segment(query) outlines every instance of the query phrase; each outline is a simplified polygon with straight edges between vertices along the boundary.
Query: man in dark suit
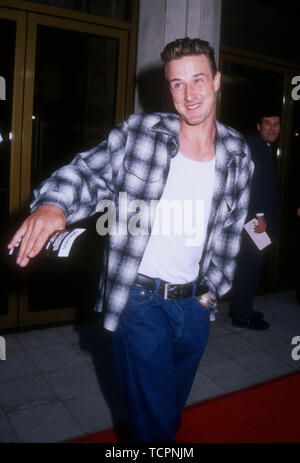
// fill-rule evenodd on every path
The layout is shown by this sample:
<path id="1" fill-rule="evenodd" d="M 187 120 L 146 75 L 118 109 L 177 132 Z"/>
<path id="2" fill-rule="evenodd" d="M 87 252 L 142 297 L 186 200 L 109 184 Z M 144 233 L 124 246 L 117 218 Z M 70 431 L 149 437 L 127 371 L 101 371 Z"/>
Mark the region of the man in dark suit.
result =
<path id="1" fill-rule="evenodd" d="M 277 112 L 265 112 L 259 118 L 257 125 L 258 133 L 247 138 L 247 142 L 250 148 L 253 161 L 255 166 L 251 189 L 250 200 L 246 222 L 256 218 L 257 223 L 253 230 L 258 233 L 267 232 L 273 243 L 276 239 L 278 230 L 279 214 L 279 196 L 271 146 L 278 138 L 280 131 L 280 118 Z M 229 310 L 229 314 L 232 318 L 232 324 L 239 327 L 255 330 L 263 330 L 268 328 L 269 324 L 262 313 L 254 310 L 252 305 L 257 289 L 264 251 L 258 249 L 244 229 L 242 236 L 242 241 L 235 276 Z"/>

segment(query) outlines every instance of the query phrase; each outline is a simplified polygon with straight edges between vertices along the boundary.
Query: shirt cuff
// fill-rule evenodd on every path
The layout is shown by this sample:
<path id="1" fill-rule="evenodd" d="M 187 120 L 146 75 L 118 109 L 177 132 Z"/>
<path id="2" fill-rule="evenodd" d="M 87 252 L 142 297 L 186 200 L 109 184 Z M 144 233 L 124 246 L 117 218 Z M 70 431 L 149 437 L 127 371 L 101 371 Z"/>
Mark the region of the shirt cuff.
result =
<path id="1" fill-rule="evenodd" d="M 256 215 L 257 217 L 262 216 L 264 216 L 264 213 L 256 213 Z"/>

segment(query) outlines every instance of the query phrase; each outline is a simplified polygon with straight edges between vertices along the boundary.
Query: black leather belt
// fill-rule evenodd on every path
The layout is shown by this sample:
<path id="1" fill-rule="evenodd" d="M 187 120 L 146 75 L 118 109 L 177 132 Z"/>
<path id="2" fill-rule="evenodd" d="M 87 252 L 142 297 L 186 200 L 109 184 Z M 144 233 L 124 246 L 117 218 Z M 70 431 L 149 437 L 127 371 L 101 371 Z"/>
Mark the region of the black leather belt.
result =
<path id="1" fill-rule="evenodd" d="M 149 290 L 154 291 L 164 296 L 164 299 L 168 299 L 172 300 L 181 299 L 193 296 L 199 296 L 208 292 L 208 288 L 200 284 L 195 281 L 189 283 L 183 284 L 171 284 L 159 279 L 146 276 L 141 274 L 137 274 L 135 284 L 139 285 Z"/>

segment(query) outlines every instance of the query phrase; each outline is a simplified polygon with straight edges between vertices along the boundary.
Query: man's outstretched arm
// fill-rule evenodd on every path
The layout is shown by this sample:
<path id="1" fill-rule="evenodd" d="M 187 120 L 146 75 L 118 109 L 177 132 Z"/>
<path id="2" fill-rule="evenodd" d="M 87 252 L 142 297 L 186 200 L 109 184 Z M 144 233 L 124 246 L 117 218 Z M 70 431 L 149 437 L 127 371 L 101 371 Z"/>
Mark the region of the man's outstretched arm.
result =
<path id="1" fill-rule="evenodd" d="M 79 153 L 70 164 L 59 169 L 53 173 L 49 179 L 45 180 L 35 192 L 35 199 L 31 205 L 32 213 L 23 223 L 14 235 L 8 246 L 9 249 L 13 248 L 21 238 L 22 240 L 17 260 L 17 264 L 24 268 L 30 260 L 38 254 L 47 240 L 54 231 L 65 229 L 66 224 L 75 222 L 93 214 L 99 201 L 104 198 L 110 198 L 112 194 L 113 179 L 123 158 L 127 131 L 127 124 L 125 120 L 124 122 L 112 130 L 107 140 L 101 143 L 95 147 L 83 153 Z"/>

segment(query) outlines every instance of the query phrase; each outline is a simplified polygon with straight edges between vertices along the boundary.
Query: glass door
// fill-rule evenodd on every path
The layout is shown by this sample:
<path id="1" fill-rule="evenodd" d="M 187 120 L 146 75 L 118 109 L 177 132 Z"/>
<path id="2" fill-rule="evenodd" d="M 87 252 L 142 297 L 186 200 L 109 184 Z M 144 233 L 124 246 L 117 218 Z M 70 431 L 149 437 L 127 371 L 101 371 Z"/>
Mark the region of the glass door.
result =
<path id="1" fill-rule="evenodd" d="M 292 68 L 285 62 L 272 63 L 268 58 L 258 56 L 242 55 L 241 51 L 237 52 L 224 50 L 220 56 L 222 79 L 221 94 L 218 103 L 218 116 L 221 121 L 231 126 L 246 136 L 256 133 L 256 117 L 260 110 L 267 107 L 276 108 L 281 115 L 281 131 L 278 143 L 273 147 L 274 163 L 277 175 L 281 199 L 280 222 L 279 238 L 274 246 L 266 249 L 260 284 L 260 291 L 269 291 L 289 287 L 292 283 L 292 269 L 288 262 L 297 246 L 297 241 L 294 224 L 297 219 L 295 212 L 287 212 L 296 207 L 291 198 L 295 174 L 291 167 L 295 162 L 298 139 L 299 117 L 295 108 L 298 104 L 294 104 L 294 114 L 292 114 L 291 85 Z M 293 75 L 300 74 L 296 69 Z M 295 123 L 292 128 L 292 118 Z"/>
<path id="2" fill-rule="evenodd" d="M 284 167 L 284 171 L 281 177 L 282 181 L 282 210 L 283 219 L 282 236 L 282 247 L 280 250 L 280 271 L 281 279 L 284 283 L 286 287 L 299 287 L 300 269 L 300 218 L 297 213 L 300 203 L 300 184 L 299 180 L 300 164 L 300 101 L 292 98 L 292 90 L 294 86 L 292 82 L 293 77 L 300 75 L 299 69 L 289 73 L 287 80 L 289 116 L 286 122 L 285 132 L 289 134 L 288 140 L 286 161 Z"/>
<path id="3" fill-rule="evenodd" d="M 32 13 L 8 11 L 0 7 L 1 56 L 0 75 L 6 83 L 6 100 L 0 101 L 1 107 L 1 178 L 0 192 L 1 198 L 1 224 L 5 233 L 1 240 L 6 250 L 8 239 L 16 225 L 14 215 L 20 223 L 20 216 L 27 217 L 33 189 L 55 169 L 69 162 L 76 153 L 90 148 L 105 139 L 110 129 L 125 117 L 128 103 L 128 50 L 128 29 L 101 25 L 90 22 Z M 77 312 L 78 288 L 90 281 L 88 277 L 97 278 L 96 262 L 90 262 L 82 265 L 82 272 L 76 275 L 63 266 L 33 265 L 22 271 L 16 270 L 9 282 L 2 280 L 0 323 L 0 329 L 9 327 L 72 320 Z"/>
<path id="4" fill-rule="evenodd" d="M 22 178 L 21 199 L 23 203 L 28 202 L 32 189 L 51 173 L 56 168 L 70 161 L 75 154 L 94 145 L 104 139 L 111 127 L 124 118 L 127 50 L 127 33 L 123 31 L 79 23 L 74 21 L 29 14 L 28 41 L 26 60 L 26 72 L 24 112 L 24 134 Z"/>
<path id="5" fill-rule="evenodd" d="M 91 148 L 107 137 L 109 129 L 124 118 L 127 51 L 127 32 L 69 20 L 30 14 L 28 22 L 28 41 L 26 57 L 26 72 L 24 106 L 21 187 L 21 203 L 27 205 L 34 188 L 57 168 L 69 162 L 76 153 Z M 79 272 L 75 274 L 60 264 L 45 268 L 39 267 L 28 276 L 27 289 L 21 294 L 19 314 L 22 325 L 52 321 L 57 321 L 74 318 L 77 301 L 83 296 L 78 293 L 78 288 L 88 285 L 86 271 L 98 263 L 92 261 L 88 267 L 83 262 L 82 266 L 85 270 L 85 275 Z M 90 277 L 96 286 L 97 273 L 91 273 Z"/>
<path id="6" fill-rule="evenodd" d="M 14 279 L 6 267 L 7 263 L 7 245 L 10 232 L 10 226 L 18 212 L 20 199 L 20 158 L 23 92 L 23 80 L 25 53 L 24 49 L 26 20 L 25 14 L 21 12 L 15 12 L 2 8 L 0 12 L 0 45 L 1 49 L 0 72 L 1 93 L 0 100 L 0 212 L 1 271 L 0 294 L 0 326 L 7 328 L 15 326 L 18 320 L 17 299 L 17 285 Z"/>

